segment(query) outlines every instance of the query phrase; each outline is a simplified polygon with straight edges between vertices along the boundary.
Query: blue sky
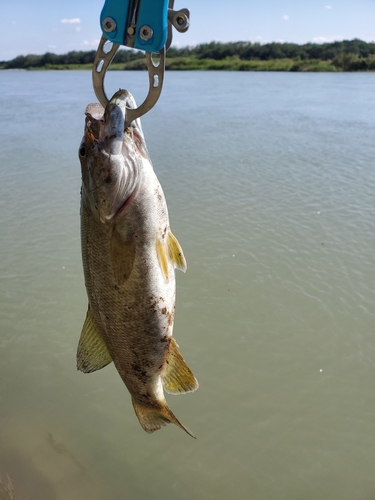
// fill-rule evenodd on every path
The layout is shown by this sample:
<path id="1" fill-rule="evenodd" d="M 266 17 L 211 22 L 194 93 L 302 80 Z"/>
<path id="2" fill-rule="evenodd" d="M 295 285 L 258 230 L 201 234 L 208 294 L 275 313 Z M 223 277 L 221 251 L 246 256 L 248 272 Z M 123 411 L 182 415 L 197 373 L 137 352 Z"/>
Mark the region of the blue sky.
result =
<path id="1" fill-rule="evenodd" d="M 191 26 L 186 34 L 178 34 L 174 29 L 174 43 L 177 47 L 213 41 L 234 41 L 245 40 L 266 43 L 272 41 L 282 41 L 300 43 L 329 41 L 358 38 L 368 41 L 375 41 L 375 0 L 230 0 L 225 2 L 221 0 L 175 0 L 175 8 L 189 8 L 191 13 Z M 42 54 L 48 51 L 61 54 L 73 50 L 89 50 L 96 49 L 101 33 L 98 19 L 105 0 L 3 0 L 1 7 L 0 36 L 0 60 L 9 60 L 20 54 Z"/>

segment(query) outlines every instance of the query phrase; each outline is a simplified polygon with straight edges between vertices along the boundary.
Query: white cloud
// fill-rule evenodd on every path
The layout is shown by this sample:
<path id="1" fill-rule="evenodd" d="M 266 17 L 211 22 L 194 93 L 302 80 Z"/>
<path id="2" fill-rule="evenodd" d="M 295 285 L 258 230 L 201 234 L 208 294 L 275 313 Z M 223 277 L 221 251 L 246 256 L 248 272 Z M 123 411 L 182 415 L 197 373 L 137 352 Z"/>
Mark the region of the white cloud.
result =
<path id="1" fill-rule="evenodd" d="M 313 37 L 313 42 L 318 43 L 325 43 L 329 42 L 340 41 L 344 39 L 344 37 L 342 36 L 316 36 L 318 37 Z"/>
<path id="2" fill-rule="evenodd" d="M 326 5 L 325 8 L 329 10 L 333 9 L 332 8 L 330 5 Z"/>
<path id="3" fill-rule="evenodd" d="M 87 47 L 98 47 L 99 43 L 100 40 L 98 38 L 97 40 L 89 41 L 85 40 L 82 42 L 82 46 Z"/>
<path id="4" fill-rule="evenodd" d="M 80 18 L 71 18 L 69 19 L 65 18 L 60 21 L 60 22 L 64 24 L 80 24 L 81 22 Z"/>
<path id="5" fill-rule="evenodd" d="M 317 37 L 313 37 L 313 42 L 320 43 L 327 42 L 328 40 L 328 38 L 327 37 L 319 36 Z"/>
<path id="6" fill-rule="evenodd" d="M 289 15 L 283 15 L 283 19 L 286 21 L 289 20 Z"/>

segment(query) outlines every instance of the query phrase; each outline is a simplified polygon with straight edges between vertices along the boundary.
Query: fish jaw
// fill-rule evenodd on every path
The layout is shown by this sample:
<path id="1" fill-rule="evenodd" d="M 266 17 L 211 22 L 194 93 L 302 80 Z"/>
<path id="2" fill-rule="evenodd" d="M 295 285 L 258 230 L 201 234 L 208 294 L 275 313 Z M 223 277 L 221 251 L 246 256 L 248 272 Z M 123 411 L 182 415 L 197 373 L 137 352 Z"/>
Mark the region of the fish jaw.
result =
<path id="1" fill-rule="evenodd" d="M 104 116 L 104 124 L 100 131 L 101 141 L 104 144 L 105 150 L 109 155 L 121 155 L 123 146 L 125 131 L 125 119 L 128 95 L 128 91 L 118 91 L 108 103 L 105 109 Z"/>
<path id="2" fill-rule="evenodd" d="M 135 105 L 133 98 L 127 91 L 123 90 L 116 93 L 108 103 L 105 109 L 97 104 L 89 104 L 86 109 L 86 116 L 85 133 L 79 149 L 79 154 L 82 170 L 82 196 L 95 216 L 104 224 L 114 219 L 117 214 L 126 206 L 128 201 L 133 197 L 142 177 L 142 158 L 148 159 L 148 155 L 141 126 L 139 120 L 134 121 L 130 127 L 125 128 L 126 110 Z"/>

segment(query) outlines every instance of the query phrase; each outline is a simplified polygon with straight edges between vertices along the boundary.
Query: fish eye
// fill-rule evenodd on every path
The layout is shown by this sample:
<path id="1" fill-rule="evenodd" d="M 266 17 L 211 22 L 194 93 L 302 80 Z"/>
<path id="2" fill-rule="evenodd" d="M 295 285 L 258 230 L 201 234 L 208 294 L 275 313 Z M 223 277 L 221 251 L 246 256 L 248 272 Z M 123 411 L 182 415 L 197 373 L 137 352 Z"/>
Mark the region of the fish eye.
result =
<path id="1" fill-rule="evenodd" d="M 79 155 L 82 157 L 84 157 L 86 154 L 86 146 L 84 144 L 80 147 L 79 151 Z"/>

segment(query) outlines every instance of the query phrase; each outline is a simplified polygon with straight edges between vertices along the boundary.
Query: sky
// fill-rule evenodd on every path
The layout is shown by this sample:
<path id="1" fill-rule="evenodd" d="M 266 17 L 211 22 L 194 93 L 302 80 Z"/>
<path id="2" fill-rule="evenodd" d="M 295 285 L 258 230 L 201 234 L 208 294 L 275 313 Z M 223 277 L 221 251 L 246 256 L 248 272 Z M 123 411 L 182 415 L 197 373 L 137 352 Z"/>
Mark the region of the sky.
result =
<path id="1" fill-rule="evenodd" d="M 367 41 L 375 41 L 375 0 L 228 0 L 175 0 L 175 9 L 186 8 L 190 9 L 190 28 L 184 35 L 173 30 L 173 45 L 179 47 L 188 46 L 215 41 L 227 42 L 232 41 L 249 41 L 263 43 L 274 42 L 291 42 L 300 44 L 308 42 L 318 43 L 357 38 Z M 9 60 L 19 55 L 53 53 L 61 54 L 74 50 L 96 50 L 101 34 L 99 19 L 104 0 L 1 0 L 0 41 L 0 60 Z"/>

